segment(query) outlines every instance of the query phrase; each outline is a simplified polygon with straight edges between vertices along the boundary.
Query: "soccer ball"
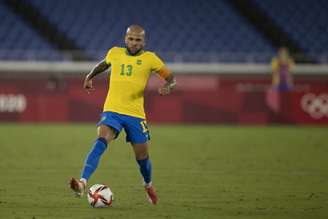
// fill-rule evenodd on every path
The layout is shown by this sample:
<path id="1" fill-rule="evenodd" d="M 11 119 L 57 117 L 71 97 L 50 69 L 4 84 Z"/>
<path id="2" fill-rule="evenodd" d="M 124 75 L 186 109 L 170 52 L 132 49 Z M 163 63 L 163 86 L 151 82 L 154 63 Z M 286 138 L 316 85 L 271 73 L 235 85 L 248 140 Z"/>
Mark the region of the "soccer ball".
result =
<path id="1" fill-rule="evenodd" d="M 96 185 L 91 186 L 89 190 L 87 195 L 88 201 L 91 206 L 96 208 L 100 208 L 107 207 L 111 205 L 113 200 L 113 194 L 109 187 L 105 185 L 101 184 L 94 184 Z"/>

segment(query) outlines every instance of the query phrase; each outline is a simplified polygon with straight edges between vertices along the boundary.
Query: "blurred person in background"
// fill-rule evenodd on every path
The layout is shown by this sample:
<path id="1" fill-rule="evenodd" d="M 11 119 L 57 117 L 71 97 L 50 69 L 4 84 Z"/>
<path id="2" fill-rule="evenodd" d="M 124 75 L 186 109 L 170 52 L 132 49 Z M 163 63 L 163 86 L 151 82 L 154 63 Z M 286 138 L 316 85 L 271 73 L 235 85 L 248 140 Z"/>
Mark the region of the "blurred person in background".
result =
<path id="1" fill-rule="evenodd" d="M 278 51 L 277 56 L 273 57 L 272 60 L 271 64 L 272 68 L 272 84 L 275 89 L 279 91 L 290 91 L 293 87 L 293 80 L 292 71 L 294 67 L 294 61 L 290 55 L 288 49 L 285 47 L 281 47 Z"/>

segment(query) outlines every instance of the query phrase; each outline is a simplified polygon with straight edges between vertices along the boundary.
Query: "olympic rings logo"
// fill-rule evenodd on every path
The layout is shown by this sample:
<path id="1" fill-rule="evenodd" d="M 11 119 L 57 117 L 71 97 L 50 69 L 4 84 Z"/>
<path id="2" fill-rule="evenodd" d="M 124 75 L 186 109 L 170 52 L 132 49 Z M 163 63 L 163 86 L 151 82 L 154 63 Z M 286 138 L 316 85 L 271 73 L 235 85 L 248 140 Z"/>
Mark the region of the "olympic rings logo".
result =
<path id="1" fill-rule="evenodd" d="M 320 119 L 326 116 L 327 118 L 328 116 L 328 94 L 324 93 L 317 96 L 316 95 L 312 93 L 307 93 L 309 94 L 305 94 L 301 99 L 301 106 L 303 110 L 309 114 L 312 118 L 316 119 Z"/>

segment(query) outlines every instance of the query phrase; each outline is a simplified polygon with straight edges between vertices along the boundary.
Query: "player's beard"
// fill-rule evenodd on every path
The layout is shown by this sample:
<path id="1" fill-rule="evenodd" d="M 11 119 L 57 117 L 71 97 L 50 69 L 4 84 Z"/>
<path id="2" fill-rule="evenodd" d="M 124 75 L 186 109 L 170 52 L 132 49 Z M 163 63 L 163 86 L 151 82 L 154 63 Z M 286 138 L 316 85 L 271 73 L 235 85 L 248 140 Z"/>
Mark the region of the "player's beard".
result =
<path id="1" fill-rule="evenodd" d="M 130 55 L 135 55 L 139 53 L 143 48 L 142 47 L 138 50 L 137 50 L 134 52 L 133 52 L 127 47 L 126 47 L 128 52 L 129 52 Z"/>

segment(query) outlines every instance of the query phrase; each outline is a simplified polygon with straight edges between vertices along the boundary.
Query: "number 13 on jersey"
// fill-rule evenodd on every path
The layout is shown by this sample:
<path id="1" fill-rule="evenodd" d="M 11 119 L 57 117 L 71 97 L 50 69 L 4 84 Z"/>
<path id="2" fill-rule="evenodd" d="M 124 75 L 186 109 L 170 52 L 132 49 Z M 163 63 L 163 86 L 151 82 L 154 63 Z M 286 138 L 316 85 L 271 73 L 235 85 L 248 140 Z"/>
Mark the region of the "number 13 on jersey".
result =
<path id="1" fill-rule="evenodd" d="M 132 75 L 132 68 L 133 66 L 129 64 L 125 65 L 127 64 L 121 64 L 121 70 L 120 75 L 125 76 L 123 75 L 130 76 Z"/>

